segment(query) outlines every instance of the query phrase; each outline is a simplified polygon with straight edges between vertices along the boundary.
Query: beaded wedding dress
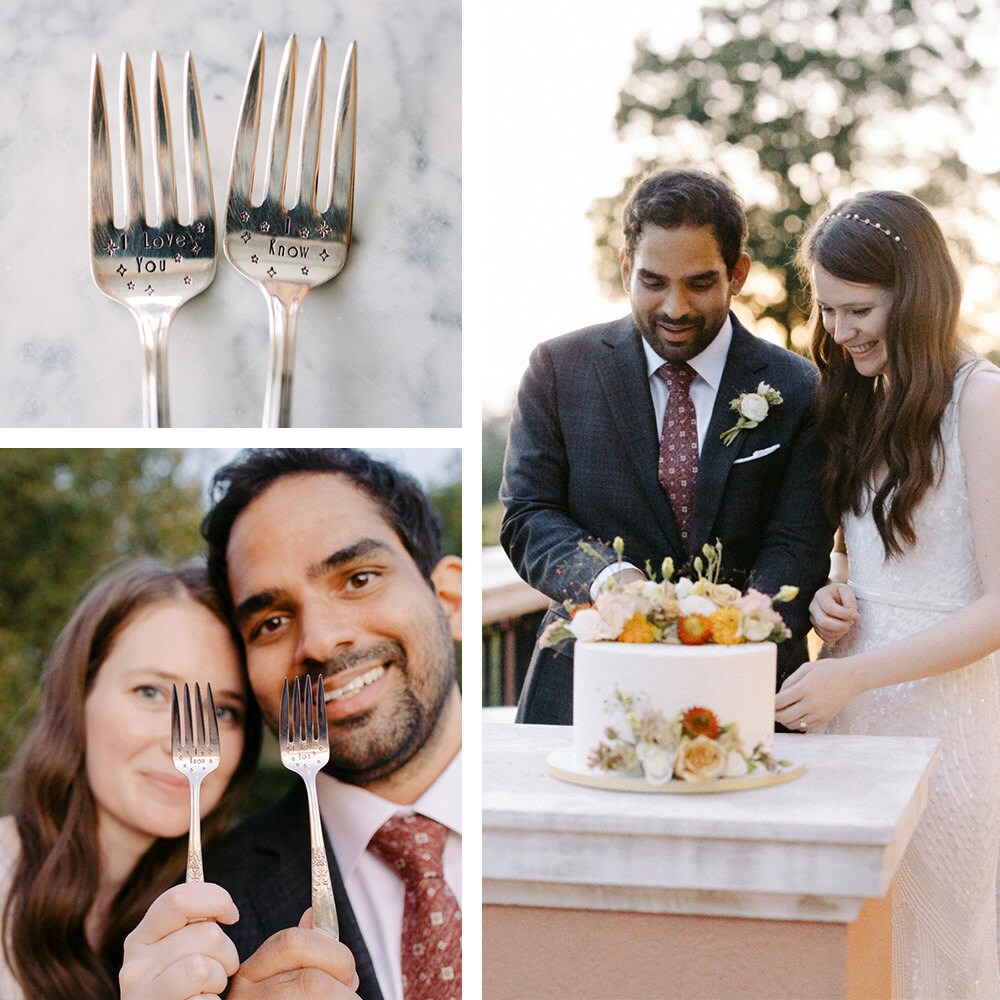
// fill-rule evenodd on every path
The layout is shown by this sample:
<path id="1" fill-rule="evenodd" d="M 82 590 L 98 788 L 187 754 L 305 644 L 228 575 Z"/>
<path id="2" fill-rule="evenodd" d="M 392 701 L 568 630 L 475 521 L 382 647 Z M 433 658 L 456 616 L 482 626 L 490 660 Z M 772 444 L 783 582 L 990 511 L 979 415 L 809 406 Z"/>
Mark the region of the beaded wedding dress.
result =
<path id="1" fill-rule="evenodd" d="M 928 805 L 899 869 L 893 888 L 893 1000 L 996 1000 L 1000 997 L 996 929 L 996 880 L 1000 834 L 1000 704 L 995 660 L 991 657 L 943 675 L 872 690 L 859 697 L 819 731 L 831 733 L 931 737 L 941 740 L 941 751 L 931 775 Z M 914 517 L 918 543 L 900 558 L 885 561 L 881 541 L 871 516 L 846 516 L 844 527 L 851 577 L 861 616 L 849 634 L 823 654 L 836 657 L 885 645 L 923 629 L 974 601 L 983 592 L 975 554 L 957 422 L 958 400 L 969 375 L 987 362 L 969 360 L 959 371 L 942 426 L 945 460 L 943 479 L 928 491 Z"/>

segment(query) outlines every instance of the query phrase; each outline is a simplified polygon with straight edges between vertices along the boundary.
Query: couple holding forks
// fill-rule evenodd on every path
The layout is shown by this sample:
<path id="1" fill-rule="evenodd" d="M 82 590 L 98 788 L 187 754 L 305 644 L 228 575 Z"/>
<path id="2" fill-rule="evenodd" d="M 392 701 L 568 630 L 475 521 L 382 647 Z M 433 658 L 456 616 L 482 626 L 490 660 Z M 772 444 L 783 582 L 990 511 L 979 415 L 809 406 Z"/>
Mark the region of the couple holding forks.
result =
<path id="1" fill-rule="evenodd" d="M 460 942 L 461 797 L 461 711 L 454 643 L 461 625 L 461 564 L 441 553 L 437 518 L 415 481 L 359 451 L 291 449 L 248 452 L 215 475 L 212 507 L 203 522 L 209 567 L 174 570 L 152 563 L 129 564 L 98 581 L 79 605 L 53 648 L 46 670 L 42 709 L 12 773 L 13 814 L 0 820 L 0 893 L 5 961 L 0 964 L 0 994 L 7 1000 L 74 997 L 160 1000 L 227 995 L 238 998 L 297 996 L 403 998 L 406 974 L 416 975 L 404 949 L 410 892 L 384 845 L 412 828 L 439 845 L 442 889 L 456 920 L 438 933 L 451 957 Z M 308 825 L 304 788 L 296 787 L 285 799 L 222 838 L 238 798 L 255 769 L 261 739 L 260 716 L 276 729 L 284 679 L 324 676 L 329 691 L 330 765 L 319 778 L 319 798 L 341 933 L 340 942 L 311 926 Z M 174 770 L 170 753 L 170 688 L 187 682 L 213 685 L 222 762 L 204 781 L 202 801 L 206 883 L 174 884 L 183 875 L 188 823 L 188 782 Z M 460 955 L 439 972 L 439 997 L 461 996 Z"/>
<path id="2" fill-rule="evenodd" d="M 793 731 L 932 737 L 942 741 L 926 809 L 893 887 L 893 998 L 1000 998 L 996 929 L 996 878 L 1000 840 L 1000 707 L 994 651 L 1000 648 L 1000 371 L 962 346 L 957 333 L 962 284 L 940 229 L 926 207 L 909 195 L 888 191 L 862 193 L 821 214 L 801 242 L 798 263 L 812 291 L 811 336 L 816 365 L 751 336 L 729 309 L 750 273 L 746 220 L 739 198 L 725 183 L 700 171 L 662 170 L 640 182 L 624 208 L 621 271 L 633 315 L 545 342 L 534 351 L 512 415 L 501 496 L 506 509 L 500 539 L 522 577 L 553 600 L 543 631 L 565 602 L 586 602 L 611 573 L 630 580 L 668 555 L 681 568 L 707 544 L 722 540 L 726 581 L 772 593 L 787 582 L 800 586 L 800 597 L 782 612 L 794 639 L 779 646 L 776 720 Z M 564 724 L 572 721 L 572 650 L 536 647 L 518 709 L 518 722 Z M 804 641 L 811 623 L 826 644 L 823 656 L 810 663 Z M 630 564 L 620 563 L 609 542 L 621 535 Z"/>

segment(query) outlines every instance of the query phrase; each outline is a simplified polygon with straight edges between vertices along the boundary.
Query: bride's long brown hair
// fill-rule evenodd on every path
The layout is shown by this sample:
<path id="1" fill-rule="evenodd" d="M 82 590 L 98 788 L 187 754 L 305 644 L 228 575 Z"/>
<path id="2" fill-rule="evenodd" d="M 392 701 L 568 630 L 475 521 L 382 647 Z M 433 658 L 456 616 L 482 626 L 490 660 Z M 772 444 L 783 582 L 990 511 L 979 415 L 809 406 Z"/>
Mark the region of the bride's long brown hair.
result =
<path id="1" fill-rule="evenodd" d="M 43 701 L 35 724 L 10 775 L 9 785 L 21 850 L 3 917 L 5 954 L 27 997 L 54 1000 L 117 1000 L 124 940 L 157 896 L 176 881 L 185 869 L 186 837 L 158 839 L 140 859 L 112 902 L 98 948 L 89 946 L 84 922 L 98 892 L 100 869 L 95 802 L 86 777 L 84 704 L 99 670 L 117 638 L 141 609 L 165 600 L 195 599 L 228 627 L 203 567 L 169 568 L 153 561 L 130 563 L 103 578 L 85 595 L 55 643 L 44 672 Z M 202 825 L 206 842 L 220 835 L 254 771 L 260 747 L 260 718 L 254 697 L 248 699 L 244 747 L 239 765 L 221 800 Z"/>
<path id="2" fill-rule="evenodd" d="M 869 485 L 876 484 L 870 507 L 887 557 L 898 556 L 915 543 L 914 512 L 943 469 L 941 420 L 952 394 L 953 380 L 960 361 L 958 322 L 962 291 L 960 278 L 938 224 L 919 200 L 895 191 L 871 191 L 842 202 L 815 222 L 800 245 L 797 262 L 804 279 L 809 280 L 814 263 L 841 280 L 890 290 L 893 296 L 885 332 L 889 376 L 865 377 L 857 372 L 848 352 L 826 332 L 813 294 L 811 319 L 812 354 L 821 374 L 817 400 L 818 426 L 829 449 L 821 484 L 828 514 L 839 521 L 845 512 L 862 513 L 867 505 Z"/>

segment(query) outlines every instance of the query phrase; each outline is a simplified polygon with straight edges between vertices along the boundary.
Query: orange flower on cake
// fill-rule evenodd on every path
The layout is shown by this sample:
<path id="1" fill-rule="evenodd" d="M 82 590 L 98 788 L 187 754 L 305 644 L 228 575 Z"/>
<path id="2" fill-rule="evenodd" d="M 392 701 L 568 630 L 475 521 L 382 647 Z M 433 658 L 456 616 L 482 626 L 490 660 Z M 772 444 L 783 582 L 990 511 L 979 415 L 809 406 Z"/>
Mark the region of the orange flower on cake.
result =
<path id="1" fill-rule="evenodd" d="M 704 614 L 692 613 L 685 615 L 678 620 L 677 627 L 677 634 L 681 643 L 688 645 L 700 645 L 712 640 L 712 624 L 710 618 Z"/>
<path id="2" fill-rule="evenodd" d="M 640 612 L 636 612 L 626 623 L 618 637 L 618 642 L 631 643 L 651 643 L 655 641 L 655 628 L 648 618 Z"/>
<path id="3" fill-rule="evenodd" d="M 682 726 L 684 735 L 690 738 L 695 738 L 699 736 L 706 736 L 713 740 L 718 738 L 721 728 L 717 718 L 711 710 L 700 707 L 694 707 L 684 712 L 682 718 Z"/>
<path id="4" fill-rule="evenodd" d="M 718 644 L 731 645 L 740 644 L 747 641 L 741 631 L 741 611 L 735 607 L 728 606 L 718 608 L 710 617 L 713 642 Z"/>

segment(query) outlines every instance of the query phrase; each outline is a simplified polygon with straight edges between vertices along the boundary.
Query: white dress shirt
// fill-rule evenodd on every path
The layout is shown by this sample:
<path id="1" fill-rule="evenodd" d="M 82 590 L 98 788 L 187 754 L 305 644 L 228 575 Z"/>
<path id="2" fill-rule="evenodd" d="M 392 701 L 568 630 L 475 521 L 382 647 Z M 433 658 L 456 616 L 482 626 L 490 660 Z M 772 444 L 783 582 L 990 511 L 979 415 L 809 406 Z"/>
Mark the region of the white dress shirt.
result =
<path id="1" fill-rule="evenodd" d="M 382 825 L 395 815 L 416 812 L 442 823 L 449 830 L 444 851 L 444 877 L 461 906 L 461 850 L 462 834 L 461 811 L 461 755 L 460 751 L 431 787 L 411 806 L 401 806 L 359 787 L 341 782 L 323 773 L 318 776 L 317 787 L 320 810 L 350 901 L 372 961 L 384 1000 L 403 1000 L 401 965 L 401 944 L 404 898 L 404 884 L 387 864 L 366 848 L 372 837 Z"/>
<path id="2" fill-rule="evenodd" d="M 699 455 L 702 449 L 713 411 L 732 340 L 733 330 L 731 319 L 728 315 L 718 334 L 706 348 L 687 363 L 697 372 L 688 392 L 695 409 L 698 434 Z M 642 345 L 646 361 L 648 383 L 655 415 L 658 439 L 662 439 L 662 432 L 669 392 L 666 382 L 655 373 L 664 363 L 664 359 L 655 352 L 646 340 L 642 337 Z M 590 587 L 591 598 L 595 599 L 606 577 L 625 568 L 635 568 L 630 562 L 617 562 L 602 569 Z"/>

